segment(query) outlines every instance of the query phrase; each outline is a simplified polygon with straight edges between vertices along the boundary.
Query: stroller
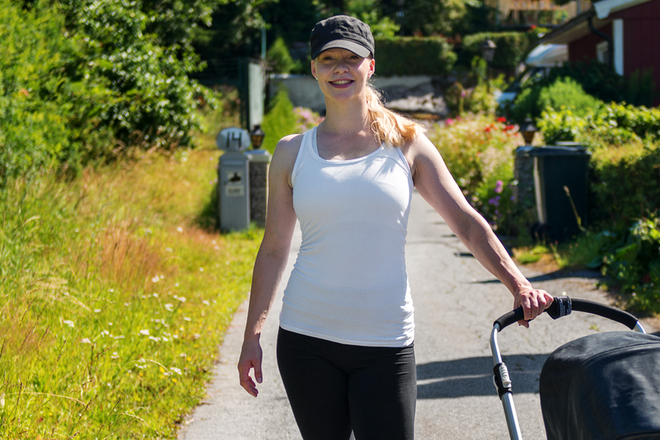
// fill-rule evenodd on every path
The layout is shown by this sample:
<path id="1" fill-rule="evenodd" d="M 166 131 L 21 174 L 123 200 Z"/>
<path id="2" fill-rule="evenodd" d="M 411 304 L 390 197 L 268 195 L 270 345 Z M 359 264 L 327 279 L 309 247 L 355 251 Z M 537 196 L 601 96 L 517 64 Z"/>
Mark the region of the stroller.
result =
<path id="1" fill-rule="evenodd" d="M 635 332 L 611 332 L 594 334 L 571 341 L 556 349 L 544 363 L 540 377 L 539 388 L 542 412 L 547 438 L 553 440 L 660 440 L 660 337 L 647 335 L 635 316 L 621 310 L 590 301 L 558 297 L 546 311 L 555 320 L 574 311 L 588 312 L 622 323 Z M 522 438 L 513 400 L 510 376 L 501 356 L 497 341 L 497 334 L 511 324 L 523 319 L 522 307 L 500 317 L 494 323 L 490 340 L 494 363 L 494 382 L 503 406 L 511 439 L 517 440 Z"/>

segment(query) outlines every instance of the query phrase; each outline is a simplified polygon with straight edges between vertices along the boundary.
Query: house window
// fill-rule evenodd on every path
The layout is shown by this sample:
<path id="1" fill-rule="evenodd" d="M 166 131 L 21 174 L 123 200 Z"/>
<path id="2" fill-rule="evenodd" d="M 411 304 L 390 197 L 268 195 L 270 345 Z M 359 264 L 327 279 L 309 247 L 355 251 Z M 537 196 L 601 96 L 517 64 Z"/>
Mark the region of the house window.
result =
<path id="1" fill-rule="evenodd" d="M 596 46 L 596 53 L 598 61 L 604 64 L 609 64 L 608 47 L 608 42 L 606 41 L 601 41 L 603 42 L 599 42 Z"/>

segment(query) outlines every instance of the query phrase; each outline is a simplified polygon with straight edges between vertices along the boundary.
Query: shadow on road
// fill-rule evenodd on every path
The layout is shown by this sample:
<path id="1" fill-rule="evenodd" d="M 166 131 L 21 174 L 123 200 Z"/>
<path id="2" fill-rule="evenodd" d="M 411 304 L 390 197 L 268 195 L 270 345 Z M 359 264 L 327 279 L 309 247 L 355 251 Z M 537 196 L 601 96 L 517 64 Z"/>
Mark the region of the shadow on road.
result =
<path id="1" fill-rule="evenodd" d="M 490 395 L 497 398 L 492 379 L 493 361 L 491 357 L 474 357 L 469 358 L 420 364 L 417 366 L 418 394 L 418 399 L 454 398 L 472 396 L 486 396 Z M 505 356 L 504 360 L 509 370 L 514 394 L 525 393 L 538 393 L 538 381 L 542 366 L 549 354 L 540 355 L 517 355 Z"/>
<path id="2" fill-rule="evenodd" d="M 531 283 L 537 282 L 550 281 L 554 280 L 574 278 L 591 279 L 599 279 L 604 277 L 599 272 L 595 271 L 586 270 L 578 271 L 558 270 L 556 271 L 528 278 Z M 488 279 L 490 280 L 476 281 L 472 284 L 498 284 L 501 282 L 496 279 Z"/>

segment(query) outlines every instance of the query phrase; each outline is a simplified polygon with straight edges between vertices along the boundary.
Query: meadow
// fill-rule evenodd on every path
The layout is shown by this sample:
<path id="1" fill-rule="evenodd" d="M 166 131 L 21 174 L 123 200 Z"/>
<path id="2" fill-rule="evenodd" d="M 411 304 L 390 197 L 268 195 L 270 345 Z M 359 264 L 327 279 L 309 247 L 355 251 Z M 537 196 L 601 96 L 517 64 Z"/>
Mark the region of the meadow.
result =
<path id="1" fill-rule="evenodd" d="M 257 229 L 221 235 L 215 231 L 215 193 L 219 152 L 211 148 L 180 150 L 175 154 L 145 153 L 137 158 L 110 166 L 88 169 L 75 181 L 64 182 L 47 173 L 11 181 L 0 195 L 0 439 L 90 438 L 99 439 L 174 438 L 184 416 L 202 400 L 224 332 L 235 310 L 248 294 L 252 265 L 263 230 Z"/>

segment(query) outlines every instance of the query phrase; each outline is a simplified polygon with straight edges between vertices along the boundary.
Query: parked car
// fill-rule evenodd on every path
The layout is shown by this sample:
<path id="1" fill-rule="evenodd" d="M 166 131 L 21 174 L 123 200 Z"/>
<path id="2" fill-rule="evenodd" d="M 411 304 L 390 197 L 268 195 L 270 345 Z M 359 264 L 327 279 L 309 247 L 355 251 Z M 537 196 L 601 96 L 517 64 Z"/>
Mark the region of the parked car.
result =
<path id="1" fill-rule="evenodd" d="M 511 83 L 505 90 L 496 94 L 496 99 L 500 107 L 505 107 L 508 103 L 512 103 L 515 99 L 520 91 L 522 85 L 534 77 L 545 76 L 552 67 L 559 66 L 568 60 L 568 47 L 564 44 L 547 44 L 538 46 L 531 51 L 524 62 L 522 71 Z"/>

